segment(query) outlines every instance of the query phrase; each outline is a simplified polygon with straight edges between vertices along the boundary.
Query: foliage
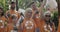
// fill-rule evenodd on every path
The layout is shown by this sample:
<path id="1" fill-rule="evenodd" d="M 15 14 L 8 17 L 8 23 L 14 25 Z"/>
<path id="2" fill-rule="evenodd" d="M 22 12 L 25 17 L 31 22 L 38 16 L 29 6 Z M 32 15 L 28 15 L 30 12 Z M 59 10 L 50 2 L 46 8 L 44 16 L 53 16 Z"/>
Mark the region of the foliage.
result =
<path id="1" fill-rule="evenodd" d="M 8 5 L 7 0 L 0 0 L 0 6 L 2 6 L 4 11 L 7 11 L 8 9 Z"/>

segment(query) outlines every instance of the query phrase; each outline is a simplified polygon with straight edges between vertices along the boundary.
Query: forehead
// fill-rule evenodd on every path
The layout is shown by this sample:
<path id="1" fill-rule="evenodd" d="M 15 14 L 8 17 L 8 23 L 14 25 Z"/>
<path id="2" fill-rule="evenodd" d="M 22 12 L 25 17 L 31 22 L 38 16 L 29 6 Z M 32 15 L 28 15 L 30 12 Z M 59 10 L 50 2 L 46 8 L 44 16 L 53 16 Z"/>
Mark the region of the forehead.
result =
<path id="1" fill-rule="evenodd" d="M 28 11 L 28 13 L 31 13 L 33 11 Z"/>

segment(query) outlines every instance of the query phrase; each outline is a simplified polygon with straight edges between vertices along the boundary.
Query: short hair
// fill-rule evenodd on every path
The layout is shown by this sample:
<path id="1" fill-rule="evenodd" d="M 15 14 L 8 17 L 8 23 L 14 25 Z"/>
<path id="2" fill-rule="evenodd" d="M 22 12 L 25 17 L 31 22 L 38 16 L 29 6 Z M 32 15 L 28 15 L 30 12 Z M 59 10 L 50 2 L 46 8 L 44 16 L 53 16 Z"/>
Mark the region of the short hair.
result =
<path id="1" fill-rule="evenodd" d="M 44 16 L 48 14 L 51 16 L 51 12 L 50 11 L 46 11 L 44 14 Z"/>
<path id="2" fill-rule="evenodd" d="M 14 0 L 13 2 L 12 0 L 11 4 L 15 4 Z"/>

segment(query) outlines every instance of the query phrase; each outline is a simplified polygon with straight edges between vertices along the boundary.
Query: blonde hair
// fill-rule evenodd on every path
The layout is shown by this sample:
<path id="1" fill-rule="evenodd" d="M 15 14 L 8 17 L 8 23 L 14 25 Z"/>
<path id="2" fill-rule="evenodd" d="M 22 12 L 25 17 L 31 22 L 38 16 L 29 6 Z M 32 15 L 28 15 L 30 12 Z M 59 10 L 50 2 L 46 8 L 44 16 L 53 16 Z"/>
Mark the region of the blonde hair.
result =
<path id="1" fill-rule="evenodd" d="M 26 15 L 27 11 L 28 12 L 33 10 L 31 8 L 27 8 L 24 15 Z"/>

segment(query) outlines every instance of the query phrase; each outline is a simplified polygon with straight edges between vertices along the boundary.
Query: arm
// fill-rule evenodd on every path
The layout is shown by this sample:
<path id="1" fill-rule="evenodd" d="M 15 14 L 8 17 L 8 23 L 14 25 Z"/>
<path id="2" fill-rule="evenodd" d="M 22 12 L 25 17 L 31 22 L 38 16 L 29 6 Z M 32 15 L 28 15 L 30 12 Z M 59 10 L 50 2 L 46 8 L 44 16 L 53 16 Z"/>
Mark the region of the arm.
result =
<path id="1" fill-rule="evenodd" d="M 46 4 L 46 0 L 43 0 L 43 2 L 40 7 L 40 9 L 43 9 L 45 4 Z"/>
<path id="2" fill-rule="evenodd" d="M 53 22 L 52 31 L 53 32 L 55 32 L 55 26 Z"/>
<path id="3" fill-rule="evenodd" d="M 44 0 L 40 7 L 39 6 L 39 10 L 41 18 L 43 17 L 43 12 L 44 14 L 43 10 L 45 3 L 46 5 L 46 0 Z"/>
<path id="4" fill-rule="evenodd" d="M 18 26 L 18 30 L 19 32 L 23 32 L 24 27 L 23 29 L 23 22 L 22 24 Z"/>

